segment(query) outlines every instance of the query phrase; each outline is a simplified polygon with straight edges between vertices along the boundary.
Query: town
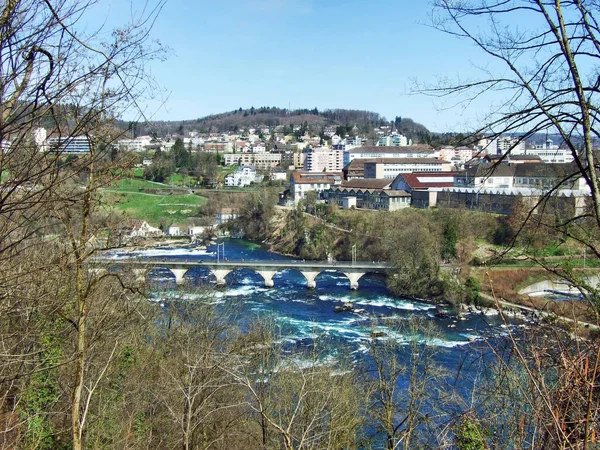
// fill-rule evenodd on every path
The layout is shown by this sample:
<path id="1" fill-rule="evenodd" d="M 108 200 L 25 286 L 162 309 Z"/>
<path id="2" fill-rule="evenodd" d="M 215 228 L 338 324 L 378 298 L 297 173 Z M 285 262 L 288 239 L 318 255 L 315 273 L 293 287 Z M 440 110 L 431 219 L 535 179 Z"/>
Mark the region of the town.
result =
<path id="1" fill-rule="evenodd" d="M 500 214 L 510 214 L 516 204 L 533 206 L 552 189 L 555 207 L 575 215 L 582 212 L 590 195 L 589 189 L 574 163 L 570 149 L 554 144 L 551 138 L 537 144 L 516 137 L 502 136 L 481 139 L 472 146 L 463 146 L 414 144 L 411 139 L 395 131 L 394 122 L 370 129 L 371 138 L 361 133 L 357 126 L 351 127 L 347 133 L 341 133 L 347 128 L 333 125 L 324 126 L 316 133 L 304 125 L 246 128 L 240 133 L 200 133 L 196 131 L 159 137 L 143 136 L 120 139 L 113 144 L 120 151 L 139 154 L 138 166 L 149 169 L 157 162 L 157 154 L 170 152 L 177 144 L 183 153 L 210 155 L 223 166 L 231 169 L 223 179 L 213 178 L 208 181 L 208 187 L 219 188 L 256 186 L 263 182 L 278 182 L 285 185 L 280 194 L 279 205 L 296 206 L 312 192 L 318 201 L 336 205 L 343 209 L 357 209 L 394 211 L 405 207 L 424 208 L 440 207 L 468 209 Z M 34 129 L 35 141 L 41 151 L 58 151 L 67 155 L 86 154 L 90 144 L 85 136 L 67 138 L 48 137 L 45 128 Z M 181 232 L 173 229 L 174 235 Z"/>

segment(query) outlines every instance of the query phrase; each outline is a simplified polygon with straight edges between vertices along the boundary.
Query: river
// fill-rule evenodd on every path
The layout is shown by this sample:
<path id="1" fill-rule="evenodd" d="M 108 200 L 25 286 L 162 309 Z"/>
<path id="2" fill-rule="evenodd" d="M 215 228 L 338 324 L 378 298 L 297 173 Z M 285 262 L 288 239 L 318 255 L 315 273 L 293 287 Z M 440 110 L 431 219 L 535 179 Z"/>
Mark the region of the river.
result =
<path id="1" fill-rule="evenodd" d="M 215 301 L 222 304 L 234 304 L 241 321 L 260 320 L 267 317 L 274 321 L 282 338 L 292 345 L 309 345 L 317 338 L 326 339 L 333 348 L 338 348 L 350 353 L 357 362 L 367 353 L 367 345 L 371 338 L 374 328 L 386 334 L 386 321 L 416 316 L 435 323 L 440 333 L 429 343 L 440 348 L 439 357 L 441 362 L 450 369 L 470 353 L 478 353 L 489 346 L 485 342 L 490 336 L 494 337 L 506 334 L 507 326 L 501 318 L 494 314 L 487 315 L 477 312 L 461 314 L 449 307 L 439 307 L 426 302 L 395 297 L 387 291 L 383 277 L 375 274 L 367 274 L 360 279 L 360 288 L 356 291 L 350 290 L 350 284 L 345 275 L 334 270 L 322 273 L 316 278 L 316 289 L 307 289 L 305 278 L 296 270 L 287 270 L 274 275 L 274 288 L 264 288 L 262 277 L 251 270 L 245 269 L 233 272 L 227 276 L 227 288 L 214 290 Z M 113 252 L 115 258 L 139 257 L 181 259 L 191 261 L 215 261 L 217 257 L 233 260 L 283 260 L 287 257 L 269 252 L 257 244 L 241 240 L 226 239 L 218 246 L 213 245 L 204 250 L 193 248 L 158 248 L 133 252 Z M 167 301 L 165 291 L 175 290 L 175 278 L 168 270 L 154 269 L 149 275 L 155 286 L 155 300 Z M 213 282 L 215 277 L 209 276 L 207 269 L 195 268 L 186 273 L 187 285 L 196 286 Z M 350 301 L 359 312 L 335 313 L 333 308 Z M 513 321 L 508 327 L 521 325 Z M 447 317 L 440 317 L 440 312 L 447 313 Z M 402 335 L 395 339 L 405 339 Z"/>

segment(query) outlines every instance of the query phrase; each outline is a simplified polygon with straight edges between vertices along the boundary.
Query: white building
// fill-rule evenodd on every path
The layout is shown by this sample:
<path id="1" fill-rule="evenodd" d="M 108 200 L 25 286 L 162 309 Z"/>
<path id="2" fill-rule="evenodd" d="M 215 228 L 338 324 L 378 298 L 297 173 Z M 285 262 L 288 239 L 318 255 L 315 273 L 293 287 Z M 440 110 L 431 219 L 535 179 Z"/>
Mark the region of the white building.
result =
<path id="1" fill-rule="evenodd" d="M 140 136 L 133 139 L 123 139 L 118 141 L 117 144 L 120 149 L 125 151 L 140 152 L 145 151 L 150 144 L 152 139 L 150 136 Z"/>
<path id="2" fill-rule="evenodd" d="M 236 219 L 237 215 L 236 211 L 231 208 L 221 208 L 217 214 L 216 213 L 216 217 L 215 226 L 219 226 L 231 220 Z"/>
<path id="3" fill-rule="evenodd" d="M 169 225 L 167 232 L 168 236 L 181 236 L 182 234 L 180 229 L 179 226 L 177 226 L 171 225 L 170 227 Z"/>
<path id="4" fill-rule="evenodd" d="M 283 156 L 279 153 L 268 153 L 228 153 L 223 155 L 223 161 L 224 165 L 229 166 L 237 165 L 242 166 L 255 166 L 257 170 L 268 170 L 280 164 Z"/>
<path id="5" fill-rule="evenodd" d="M 47 132 L 45 128 L 41 127 L 39 128 L 35 128 L 33 131 L 34 141 L 39 151 L 46 151 L 48 150 L 47 141 Z"/>
<path id="6" fill-rule="evenodd" d="M 510 153 L 514 155 L 522 155 L 525 151 L 525 142 L 513 137 L 506 136 L 502 136 L 494 139 L 488 138 L 484 138 L 479 141 L 478 145 L 482 151 L 489 155 L 502 155 L 510 150 Z"/>
<path id="7" fill-rule="evenodd" d="M 331 187 L 342 183 L 342 174 L 338 172 L 306 172 L 294 171 L 291 177 L 290 184 L 290 193 L 293 203 L 296 204 L 300 201 L 306 198 L 307 194 L 314 191 L 319 195 Z"/>
<path id="8" fill-rule="evenodd" d="M 89 138 L 86 136 L 75 136 L 73 137 L 53 137 L 48 139 L 48 146 L 50 150 L 70 154 L 81 154 L 90 152 L 91 144 Z"/>
<path id="9" fill-rule="evenodd" d="M 451 164 L 440 159 L 430 158 L 389 158 L 385 159 L 364 160 L 364 179 L 395 179 L 400 173 L 423 172 L 443 172 L 451 170 Z"/>
<path id="10" fill-rule="evenodd" d="M 189 226 L 188 229 L 188 236 L 195 236 L 202 235 L 208 227 L 202 226 Z"/>
<path id="11" fill-rule="evenodd" d="M 366 146 L 349 149 L 344 150 L 344 165 L 355 159 L 399 158 L 439 158 L 439 152 L 426 145 L 416 145 L 412 146 L 397 147 L 391 146 Z"/>
<path id="12" fill-rule="evenodd" d="M 404 135 L 394 133 L 387 136 L 381 136 L 378 141 L 377 146 L 407 146 L 412 144 L 409 141 Z"/>
<path id="13" fill-rule="evenodd" d="M 158 228 L 150 226 L 147 221 L 142 221 L 136 220 L 132 222 L 132 223 L 127 234 L 128 237 L 159 237 L 163 235 L 163 231 Z"/>
<path id="14" fill-rule="evenodd" d="M 538 156 L 545 163 L 570 163 L 574 161 L 573 155 L 569 149 L 562 149 L 557 145 L 553 144 L 552 140 L 548 139 L 544 144 L 536 145 L 534 149 L 527 149 L 525 154 L 533 156 Z"/>
<path id="15" fill-rule="evenodd" d="M 230 174 L 225 177 L 225 186 L 234 187 L 241 187 L 250 185 L 251 183 L 258 182 L 262 181 L 263 175 L 257 175 L 255 166 L 243 166 L 239 168 L 234 173 Z"/>

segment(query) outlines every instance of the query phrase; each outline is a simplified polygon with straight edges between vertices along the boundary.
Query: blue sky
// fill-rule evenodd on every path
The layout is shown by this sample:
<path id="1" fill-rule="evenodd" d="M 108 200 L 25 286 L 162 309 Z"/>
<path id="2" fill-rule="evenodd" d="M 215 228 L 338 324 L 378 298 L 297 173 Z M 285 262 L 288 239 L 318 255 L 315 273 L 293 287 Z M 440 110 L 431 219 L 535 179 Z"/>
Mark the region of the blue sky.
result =
<path id="1" fill-rule="evenodd" d="M 466 111 L 459 108 L 447 110 L 444 102 L 421 95 L 410 94 L 415 82 L 432 83 L 439 77 L 468 77 L 481 62 L 479 53 L 467 42 L 450 37 L 430 27 L 431 7 L 428 0 L 189 0 L 167 0 L 152 32 L 153 36 L 171 49 L 166 62 L 152 64 L 152 73 L 166 93 L 167 100 L 164 105 L 148 104 L 149 117 L 159 120 L 193 119 L 233 109 L 266 106 L 301 108 L 347 108 L 371 110 L 391 119 L 395 116 L 409 117 L 435 131 L 462 130 L 472 127 L 487 106 L 477 103 Z M 118 22 L 143 6 L 142 0 L 127 1 L 114 0 L 99 4 L 97 18 L 105 17 L 108 24 Z"/>

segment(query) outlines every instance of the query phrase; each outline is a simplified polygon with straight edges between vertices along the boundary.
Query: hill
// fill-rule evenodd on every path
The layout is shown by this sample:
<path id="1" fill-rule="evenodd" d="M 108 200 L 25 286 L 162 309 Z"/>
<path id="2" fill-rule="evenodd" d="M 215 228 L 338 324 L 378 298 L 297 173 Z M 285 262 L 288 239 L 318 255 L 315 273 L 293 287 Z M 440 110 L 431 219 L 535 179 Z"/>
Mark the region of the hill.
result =
<path id="1" fill-rule="evenodd" d="M 134 125 L 136 135 L 148 135 L 185 134 L 191 131 L 202 133 L 212 132 L 216 133 L 241 131 L 245 128 L 265 126 L 267 127 L 305 125 L 312 131 L 321 131 L 323 127 L 328 125 L 358 127 L 362 133 L 367 133 L 375 127 L 388 124 L 387 120 L 377 113 L 362 110 L 340 109 L 331 109 L 320 112 L 317 108 L 292 110 L 274 107 L 264 107 L 256 108 L 252 107 L 248 109 L 239 109 L 192 120 L 174 121 L 154 121 L 146 124 L 138 123 Z M 130 124 L 122 121 L 121 125 L 125 130 Z"/>

